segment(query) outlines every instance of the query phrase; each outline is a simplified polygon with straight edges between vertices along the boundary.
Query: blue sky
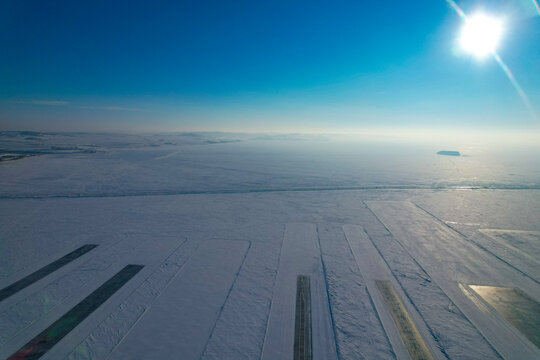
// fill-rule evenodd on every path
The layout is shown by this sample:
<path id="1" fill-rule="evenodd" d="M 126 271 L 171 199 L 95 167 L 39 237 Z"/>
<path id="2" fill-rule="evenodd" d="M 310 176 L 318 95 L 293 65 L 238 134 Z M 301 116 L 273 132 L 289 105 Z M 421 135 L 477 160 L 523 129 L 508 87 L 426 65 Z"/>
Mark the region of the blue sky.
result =
<path id="1" fill-rule="evenodd" d="M 0 101 L 0 124 L 5 129 L 166 131 L 197 130 L 298 132 L 341 132 L 383 129 L 445 128 L 539 130 L 538 121 L 530 114 L 503 71 L 493 59 L 478 60 L 460 52 L 456 45 L 461 21 L 444 0 L 408 1 L 123 1 L 41 1 L 7 0 L 0 4 Z M 504 18 L 506 30 L 499 52 L 528 96 L 536 113 L 540 113 L 540 18 L 532 0 L 494 1 L 458 1 L 465 12 L 485 11 Z"/>

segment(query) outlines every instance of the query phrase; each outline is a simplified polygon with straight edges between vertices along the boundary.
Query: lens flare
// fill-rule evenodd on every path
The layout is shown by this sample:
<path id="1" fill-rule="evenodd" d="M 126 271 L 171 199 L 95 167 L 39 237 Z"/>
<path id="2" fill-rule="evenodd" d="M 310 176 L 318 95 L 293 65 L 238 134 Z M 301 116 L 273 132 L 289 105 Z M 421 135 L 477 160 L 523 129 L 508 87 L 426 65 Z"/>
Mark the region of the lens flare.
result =
<path id="1" fill-rule="evenodd" d="M 460 37 L 460 44 L 463 50 L 470 53 L 479 58 L 483 58 L 488 55 L 494 53 L 497 49 L 503 30 L 503 24 L 501 20 L 484 14 L 477 14 L 466 18 Z"/>
<path id="2" fill-rule="evenodd" d="M 445 0 L 465 23 L 465 26 L 461 35 L 460 41 L 463 48 L 480 57 L 490 53 L 502 69 L 516 90 L 533 119 L 538 120 L 536 113 L 526 94 L 508 67 L 503 61 L 496 51 L 499 40 L 503 30 L 502 22 L 496 19 L 478 15 L 469 18 L 454 0 Z M 533 0 L 537 6 L 536 0 Z"/>
<path id="3" fill-rule="evenodd" d="M 540 14 L 540 6 L 537 0 L 531 0 L 536 11 L 539 16 Z"/>

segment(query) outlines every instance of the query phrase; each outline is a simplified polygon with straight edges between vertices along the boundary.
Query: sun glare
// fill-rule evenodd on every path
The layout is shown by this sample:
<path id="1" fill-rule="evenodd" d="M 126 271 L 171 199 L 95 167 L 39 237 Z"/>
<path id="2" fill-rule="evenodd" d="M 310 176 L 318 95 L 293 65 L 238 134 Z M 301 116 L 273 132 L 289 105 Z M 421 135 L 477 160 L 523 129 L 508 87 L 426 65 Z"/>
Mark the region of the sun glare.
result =
<path id="1" fill-rule="evenodd" d="M 466 19 L 461 33 L 460 44 L 463 50 L 470 53 L 479 58 L 482 58 L 496 51 L 503 31 L 503 24 L 500 19 L 483 14 L 476 14 Z"/>

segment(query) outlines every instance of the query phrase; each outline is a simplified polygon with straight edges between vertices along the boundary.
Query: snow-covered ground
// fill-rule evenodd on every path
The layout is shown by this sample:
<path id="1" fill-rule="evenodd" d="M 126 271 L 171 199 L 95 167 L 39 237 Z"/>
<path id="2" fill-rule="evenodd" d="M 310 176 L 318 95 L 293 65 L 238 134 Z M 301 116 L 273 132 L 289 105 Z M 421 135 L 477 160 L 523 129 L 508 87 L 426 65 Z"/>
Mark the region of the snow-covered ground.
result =
<path id="1" fill-rule="evenodd" d="M 130 263 L 145 267 L 42 355 L 44 359 L 261 359 L 293 359 L 297 274 L 310 276 L 313 359 L 409 359 L 409 350 L 376 283 L 381 279 L 390 283 L 435 359 L 540 359 L 539 345 L 470 288 L 469 284 L 515 288 L 540 303 L 540 151 L 532 149 L 495 149 L 479 145 L 457 148 L 464 157 L 437 156 L 440 146 L 361 141 L 337 141 L 332 138 L 208 133 L 143 135 L 0 133 L 1 153 L 23 155 L 22 159 L 0 162 L 0 290 L 88 243 L 99 246 L 0 301 L 0 358 L 10 357 Z M 538 305 L 518 310 L 535 318 L 540 333 Z"/>

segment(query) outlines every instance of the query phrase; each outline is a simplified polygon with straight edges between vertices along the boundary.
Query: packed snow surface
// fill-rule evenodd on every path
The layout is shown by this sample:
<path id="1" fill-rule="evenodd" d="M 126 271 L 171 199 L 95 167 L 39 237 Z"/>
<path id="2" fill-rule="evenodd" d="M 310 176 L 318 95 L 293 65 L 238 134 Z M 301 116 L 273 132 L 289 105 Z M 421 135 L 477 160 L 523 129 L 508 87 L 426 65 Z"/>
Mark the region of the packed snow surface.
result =
<path id="1" fill-rule="evenodd" d="M 113 134 L 0 132 L 0 290 L 8 287 L 87 243 L 98 246 L 0 301 L 0 358 L 9 358 L 130 263 L 145 267 L 44 354 L 42 359 L 293 359 L 297 275 L 310 278 L 313 359 L 407 359 L 412 358 L 377 284 L 383 281 L 394 289 L 434 359 L 540 359 L 540 351 L 532 341 L 473 290 L 476 285 L 518 289 L 537 305 L 518 310 L 521 316 L 537 317 L 540 294 L 540 154 L 539 149 L 507 149 L 460 144 L 460 157 L 437 156 L 439 145 L 340 140 L 324 136 L 197 133 L 131 135 Z"/>

